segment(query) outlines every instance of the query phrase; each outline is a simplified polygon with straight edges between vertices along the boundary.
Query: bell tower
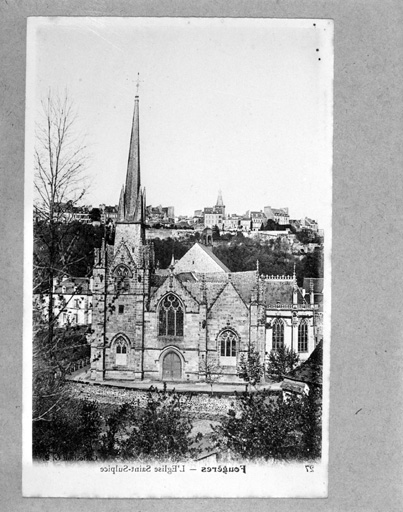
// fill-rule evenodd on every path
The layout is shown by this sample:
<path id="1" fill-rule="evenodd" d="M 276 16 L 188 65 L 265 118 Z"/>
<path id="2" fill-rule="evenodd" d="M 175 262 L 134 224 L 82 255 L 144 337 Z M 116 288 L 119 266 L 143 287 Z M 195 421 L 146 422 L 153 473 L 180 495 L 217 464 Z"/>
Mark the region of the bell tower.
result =
<path id="1" fill-rule="evenodd" d="M 135 95 L 135 100 L 130 142 L 125 188 L 122 188 L 119 202 L 118 217 L 116 225 L 115 244 L 116 249 L 120 244 L 123 240 L 127 244 L 132 253 L 136 253 L 138 248 L 145 244 L 144 215 L 145 203 L 145 190 L 141 190 L 140 159 L 140 144 L 139 121 L 139 96 Z"/>
<path id="2" fill-rule="evenodd" d="M 93 317 L 94 339 L 92 344 L 91 371 L 92 378 L 98 380 L 116 379 L 137 380 L 143 378 L 144 356 L 144 315 L 150 292 L 150 281 L 154 266 L 154 252 L 152 244 L 146 242 L 144 221 L 145 203 L 145 190 L 141 188 L 140 160 L 139 111 L 139 98 L 138 93 L 135 98 L 125 185 L 121 188 L 114 246 L 107 246 L 105 240 L 95 256 L 94 276 Z"/>

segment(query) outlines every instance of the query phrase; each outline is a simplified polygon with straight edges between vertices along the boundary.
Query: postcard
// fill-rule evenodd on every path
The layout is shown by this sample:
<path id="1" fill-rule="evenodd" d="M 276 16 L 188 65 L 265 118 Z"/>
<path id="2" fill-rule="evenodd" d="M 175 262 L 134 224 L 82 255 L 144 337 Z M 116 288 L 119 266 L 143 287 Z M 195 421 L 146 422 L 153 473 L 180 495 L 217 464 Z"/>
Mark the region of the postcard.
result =
<path id="1" fill-rule="evenodd" d="M 331 258 L 333 96 L 333 21 L 325 19 L 32 17 L 28 19 L 26 112 L 23 463 L 23 496 L 120 498 L 219 497 L 326 497 L 328 485 Z"/>

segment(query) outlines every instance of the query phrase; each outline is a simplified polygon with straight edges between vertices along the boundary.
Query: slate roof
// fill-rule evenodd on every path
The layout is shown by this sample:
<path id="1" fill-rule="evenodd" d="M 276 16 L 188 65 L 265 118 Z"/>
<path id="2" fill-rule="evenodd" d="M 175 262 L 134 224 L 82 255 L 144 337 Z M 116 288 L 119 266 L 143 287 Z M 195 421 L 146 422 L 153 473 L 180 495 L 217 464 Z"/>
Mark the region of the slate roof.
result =
<path id="1" fill-rule="evenodd" d="M 279 302 L 283 304 L 292 304 L 293 298 L 293 285 L 292 281 L 274 280 L 268 280 L 263 283 L 263 287 L 264 303 L 266 306 L 275 304 Z"/>
<path id="2" fill-rule="evenodd" d="M 151 280 L 151 286 L 154 287 L 159 287 L 164 283 L 167 278 L 169 274 L 168 272 L 166 273 L 160 273 L 160 271 L 157 271 L 156 273 L 152 275 Z"/>
<path id="3" fill-rule="evenodd" d="M 202 302 L 202 283 L 204 278 L 206 286 L 207 307 L 210 308 L 226 285 L 230 281 L 238 293 L 245 304 L 249 304 L 253 293 L 256 289 L 256 271 L 243 271 L 245 272 L 225 273 L 218 272 L 214 273 L 198 274 L 193 272 L 186 272 L 173 275 L 182 285 L 199 303 Z M 278 301 L 281 304 L 292 304 L 293 298 L 293 285 L 292 281 L 280 280 L 268 280 L 263 282 L 263 302 L 266 306 L 271 305 L 275 305 Z M 151 295 L 164 283 L 168 276 L 169 271 L 164 273 L 159 270 L 152 276 L 151 291 Z M 299 290 L 298 295 L 298 304 L 306 303 Z"/>
<path id="4" fill-rule="evenodd" d="M 243 271 L 245 272 L 231 273 L 231 281 L 234 287 L 237 291 L 243 300 L 247 305 L 250 301 L 253 290 L 256 288 L 257 281 L 256 276 L 256 271 Z"/>
<path id="5" fill-rule="evenodd" d="M 309 384 L 322 385 L 323 363 L 323 343 L 324 342 L 320 341 L 311 354 L 308 359 L 299 366 L 286 375 L 285 379 L 298 382 L 303 382 Z"/>
<path id="6" fill-rule="evenodd" d="M 256 271 L 232 272 L 214 255 L 211 248 L 197 242 L 198 249 L 203 251 L 225 272 L 213 272 L 200 274 L 194 271 L 190 271 L 175 273 L 174 267 L 174 275 L 186 290 L 200 303 L 203 301 L 203 280 L 205 281 L 206 289 L 207 307 L 210 308 L 226 285 L 230 281 L 246 305 L 251 301 L 252 294 L 256 291 L 257 285 Z M 281 304 L 292 304 L 293 300 L 293 281 L 282 279 L 269 279 L 263 281 L 262 289 L 263 293 L 262 301 L 266 306 L 270 305 Z M 152 278 L 151 289 L 152 296 L 158 288 L 164 283 L 170 271 L 169 269 L 158 269 Z M 300 304 L 308 302 L 302 297 L 301 291 L 298 289 L 298 303 Z"/>
<path id="7" fill-rule="evenodd" d="M 210 258 L 226 272 L 230 272 L 230 271 L 218 257 L 213 253 L 212 248 L 211 248 L 199 243 L 196 243 L 205 253 L 209 255 Z"/>

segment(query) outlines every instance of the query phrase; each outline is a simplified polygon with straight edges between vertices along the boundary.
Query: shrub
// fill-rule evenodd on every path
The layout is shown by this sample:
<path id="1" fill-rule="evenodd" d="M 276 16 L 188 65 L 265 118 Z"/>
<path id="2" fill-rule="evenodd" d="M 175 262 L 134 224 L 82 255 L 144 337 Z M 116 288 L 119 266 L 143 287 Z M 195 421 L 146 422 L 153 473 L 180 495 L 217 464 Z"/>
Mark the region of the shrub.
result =
<path id="1" fill-rule="evenodd" d="M 299 362 L 299 357 L 297 353 L 291 349 L 287 347 L 282 347 L 275 350 L 271 350 L 268 359 L 267 368 L 267 372 L 266 374 L 267 378 L 275 382 L 279 382 L 283 380 L 285 376 L 297 366 Z"/>
<path id="2" fill-rule="evenodd" d="M 230 410 L 227 416 L 219 426 L 213 426 L 214 434 L 214 442 L 217 448 L 222 451 L 230 458 L 240 459 L 289 460 L 301 459 L 310 460 L 320 456 L 321 431 L 321 425 L 320 402 L 307 396 L 291 396 L 284 400 L 282 395 L 272 396 L 266 391 L 256 393 L 237 395 L 236 402 L 236 410 Z"/>

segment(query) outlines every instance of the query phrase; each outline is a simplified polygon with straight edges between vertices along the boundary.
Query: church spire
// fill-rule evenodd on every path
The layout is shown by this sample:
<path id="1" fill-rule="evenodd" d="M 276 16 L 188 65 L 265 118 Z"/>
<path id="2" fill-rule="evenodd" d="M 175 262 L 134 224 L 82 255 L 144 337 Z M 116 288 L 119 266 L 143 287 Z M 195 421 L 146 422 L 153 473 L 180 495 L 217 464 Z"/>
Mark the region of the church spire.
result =
<path id="1" fill-rule="evenodd" d="M 130 144 L 127 170 L 124 202 L 125 204 L 125 222 L 143 222 L 143 216 L 140 183 L 140 154 L 139 131 L 139 97 L 137 94 L 135 98 L 133 118 Z"/>
<path id="2" fill-rule="evenodd" d="M 223 207 L 224 205 L 222 197 L 222 192 L 223 191 L 219 190 L 218 195 L 216 206 Z"/>

